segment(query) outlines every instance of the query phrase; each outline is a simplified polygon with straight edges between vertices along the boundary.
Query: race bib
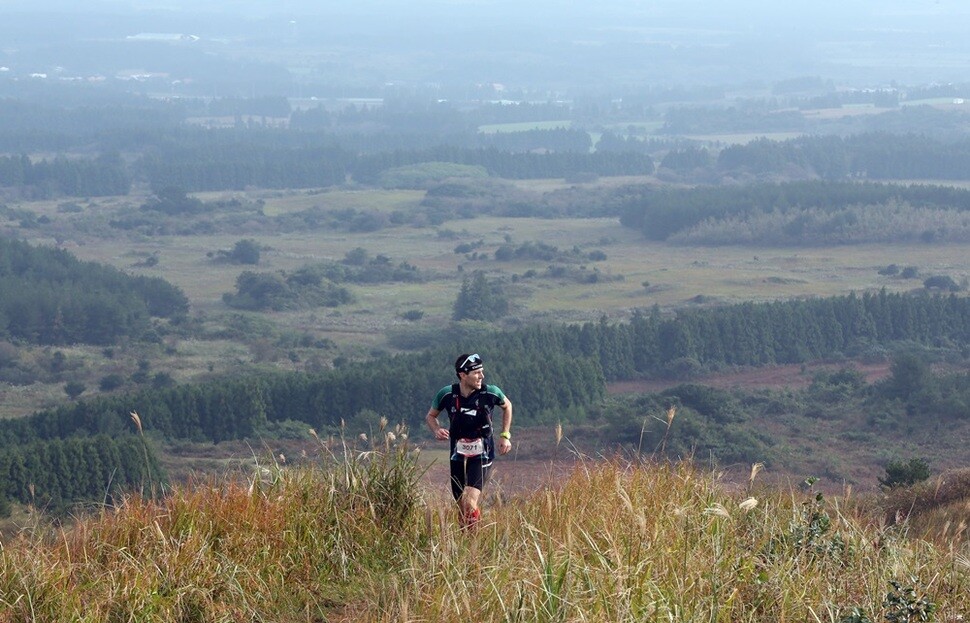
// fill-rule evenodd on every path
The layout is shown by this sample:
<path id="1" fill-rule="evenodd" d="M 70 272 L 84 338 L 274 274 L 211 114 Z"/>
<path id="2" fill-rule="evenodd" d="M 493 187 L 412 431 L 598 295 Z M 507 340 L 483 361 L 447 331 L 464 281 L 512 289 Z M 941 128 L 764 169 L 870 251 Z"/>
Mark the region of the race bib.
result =
<path id="1" fill-rule="evenodd" d="M 474 439 L 457 439 L 455 449 L 457 455 L 468 457 L 478 457 L 483 455 L 485 451 L 484 439 L 480 438 Z"/>

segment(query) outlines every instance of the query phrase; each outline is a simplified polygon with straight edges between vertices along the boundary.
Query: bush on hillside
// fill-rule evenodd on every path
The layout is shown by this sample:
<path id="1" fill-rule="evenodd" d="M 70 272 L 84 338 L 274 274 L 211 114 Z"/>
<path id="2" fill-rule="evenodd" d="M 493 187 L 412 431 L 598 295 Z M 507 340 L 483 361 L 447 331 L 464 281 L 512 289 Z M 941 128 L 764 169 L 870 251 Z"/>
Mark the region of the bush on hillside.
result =
<path id="1" fill-rule="evenodd" d="M 927 460 L 923 458 L 912 458 L 907 461 L 901 460 L 893 460 L 888 463 L 886 467 L 886 476 L 879 478 L 879 483 L 883 488 L 888 489 L 911 486 L 924 481 L 928 479 L 930 475 L 930 469 Z"/>

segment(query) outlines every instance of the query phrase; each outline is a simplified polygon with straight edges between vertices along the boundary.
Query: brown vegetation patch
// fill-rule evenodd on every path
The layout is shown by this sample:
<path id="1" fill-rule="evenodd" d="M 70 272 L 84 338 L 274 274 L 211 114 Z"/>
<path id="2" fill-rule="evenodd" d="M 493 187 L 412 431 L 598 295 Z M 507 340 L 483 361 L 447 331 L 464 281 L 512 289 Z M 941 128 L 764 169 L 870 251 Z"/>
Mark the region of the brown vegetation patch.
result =
<path id="1" fill-rule="evenodd" d="M 965 538 L 970 516 L 970 468 L 951 470 L 927 481 L 908 487 L 894 489 L 888 492 L 882 504 L 886 523 L 892 525 L 905 521 L 909 523 L 910 529 L 922 538 L 938 538 L 942 540 L 955 536 Z"/>

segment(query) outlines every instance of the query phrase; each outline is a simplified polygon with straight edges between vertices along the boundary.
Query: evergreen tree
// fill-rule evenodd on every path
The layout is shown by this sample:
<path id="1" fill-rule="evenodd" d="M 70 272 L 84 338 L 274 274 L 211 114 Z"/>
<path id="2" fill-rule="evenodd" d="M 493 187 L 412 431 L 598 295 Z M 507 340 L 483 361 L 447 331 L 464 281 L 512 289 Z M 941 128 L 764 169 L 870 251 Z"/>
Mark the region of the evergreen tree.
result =
<path id="1" fill-rule="evenodd" d="M 509 313 L 509 301 L 499 280 L 488 280 L 483 271 L 475 271 L 471 278 L 465 276 L 459 294 L 453 308 L 453 320 L 471 320 L 496 321 Z"/>

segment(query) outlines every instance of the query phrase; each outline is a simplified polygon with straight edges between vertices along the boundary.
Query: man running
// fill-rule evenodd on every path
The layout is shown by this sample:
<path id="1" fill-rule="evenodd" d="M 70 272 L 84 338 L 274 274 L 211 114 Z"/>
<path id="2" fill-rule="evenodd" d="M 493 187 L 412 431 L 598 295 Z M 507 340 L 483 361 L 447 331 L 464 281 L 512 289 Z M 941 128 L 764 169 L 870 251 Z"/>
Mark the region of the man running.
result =
<path id="1" fill-rule="evenodd" d="M 483 360 L 479 354 L 462 354 L 454 363 L 459 382 L 445 387 L 438 391 L 426 416 L 426 421 L 436 440 L 450 440 L 450 469 L 452 494 L 458 503 L 462 527 L 470 527 L 476 524 L 480 517 L 479 500 L 495 455 L 495 448 L 491 413 L 496 406 L 503 412 L 498 445 L 499 454 L 505 455 L 512 449 L 511 438 L 512 404 L 499 387 L 484 384 Z M 439 426 L 438 417 L 442 411 L 447 411 L 450 423 L 447 429 Z"/>

